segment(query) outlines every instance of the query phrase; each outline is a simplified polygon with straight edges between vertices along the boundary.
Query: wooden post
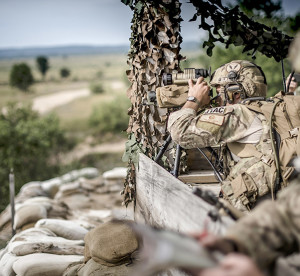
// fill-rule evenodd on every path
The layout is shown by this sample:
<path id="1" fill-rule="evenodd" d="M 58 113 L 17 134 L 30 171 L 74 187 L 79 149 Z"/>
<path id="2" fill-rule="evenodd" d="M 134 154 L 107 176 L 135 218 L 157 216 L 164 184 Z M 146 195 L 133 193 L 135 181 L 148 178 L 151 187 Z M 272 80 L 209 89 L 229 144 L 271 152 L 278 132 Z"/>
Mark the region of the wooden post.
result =
<path id="1" fill-rule="evenodd" d="M 15 195 L 15 181 L 13 169 L 11 167 L 11 170 L 9 176 L 9 184 L 10 196 L 11 214 L 11 220 L 12 232 L 12 236 L 14 236 L 16 231 L 14 223 L 15 211 L 15 201 L 14 203 Z"/>

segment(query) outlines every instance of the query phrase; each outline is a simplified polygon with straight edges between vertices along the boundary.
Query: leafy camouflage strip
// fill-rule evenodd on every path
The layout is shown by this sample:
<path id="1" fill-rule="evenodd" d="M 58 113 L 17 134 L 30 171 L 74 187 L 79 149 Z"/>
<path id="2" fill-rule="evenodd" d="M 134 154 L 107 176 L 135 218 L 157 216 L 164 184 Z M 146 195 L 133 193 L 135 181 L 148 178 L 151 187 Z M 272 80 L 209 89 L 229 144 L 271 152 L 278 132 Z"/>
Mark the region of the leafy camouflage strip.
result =
<path id="1" fill-rule="evenodd" d="M 126 72 L 131 85 L 127 92 L 132 104 L 129 110 L 130 119 L 127 131 L 130 137 L 124 158 L 129 161 L 129 168 L 123 191 L 125 205 L 134 200 L 135 192 L 135 173 L 137 161 L 137 152 L 142 152 L 150 157 L 154 157 L 157 153 L 164 140 L 167 138 L 166 125 L 170 110 L 163 108 L 159 108 L 155 105 L 148 104 L 147 99 L 147 92 L 151 91 L 155 91 L 156 87 L 162 86 L 162 82 L 161 77 L 164 72 L 169 72 L 173 70 L 179 70 L 179 63 L 182 58 L 179 53 L 182 39 L 180 35 L 180 23 L 182 20 L 180 16 L 180 4 L 178 0 L 173 1 L 161 0 L 157 1 L 135 0 L 122 0 L 122 2 L 130 7 L 134 11 L 131 28 L 132 32 L 130 40 L 131 44 L 130 50 L 128 56 L 128 63 L 132 68 Z M 164 158 L 164 162 L 168 167 L 172 161 L 171 157 L 168 159 Z"/>
<path id="2" fill-rule="evenodd" d="M 199 16 L 201 23 L 199 27 L 209 32 L 209 39 L 203 43 L 203 47 L 207 47 L 207 53 L 210 57 L 216 42 L 225 43 L 227 48 L 230 44 L 237 46 L 245 46 L 242 52 L 251 51 L 253 58 L 257 50 L 268 57 L 273 57 L 277 62 L 287 57 L 289 46 L 293 38 L 284 34 L 274 27 L 272 28 L 254 21 L 246 16 L 243 12 L 240 11 L 238 6 L 232 9 L 223 6 L 220 0 L 209 0 L 205 1 L 193 0 L 189 0 L 196 8 L 197 12 L 190 21 L 195 21 Z"/>

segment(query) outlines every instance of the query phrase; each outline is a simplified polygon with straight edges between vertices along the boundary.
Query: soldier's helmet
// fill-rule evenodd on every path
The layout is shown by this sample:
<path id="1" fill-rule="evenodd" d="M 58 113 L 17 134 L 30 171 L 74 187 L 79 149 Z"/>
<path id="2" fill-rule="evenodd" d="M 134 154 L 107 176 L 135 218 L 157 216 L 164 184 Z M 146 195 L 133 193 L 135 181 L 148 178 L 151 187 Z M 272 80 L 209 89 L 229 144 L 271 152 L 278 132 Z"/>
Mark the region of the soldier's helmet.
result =
<path id="1" fill-rule="evenodd" d="M 231 98 L 232 93 L 239 92 L 242 98 L 253 97 L 265 97 L 267 92 L 267 84 L 265 76 L 261 68 L 253 63 L 245 60 L 235 60 L 218 68 L 213 74 L 210 83 L 211 86 L 215 87 L 220 85 L 225 94 Z"/>

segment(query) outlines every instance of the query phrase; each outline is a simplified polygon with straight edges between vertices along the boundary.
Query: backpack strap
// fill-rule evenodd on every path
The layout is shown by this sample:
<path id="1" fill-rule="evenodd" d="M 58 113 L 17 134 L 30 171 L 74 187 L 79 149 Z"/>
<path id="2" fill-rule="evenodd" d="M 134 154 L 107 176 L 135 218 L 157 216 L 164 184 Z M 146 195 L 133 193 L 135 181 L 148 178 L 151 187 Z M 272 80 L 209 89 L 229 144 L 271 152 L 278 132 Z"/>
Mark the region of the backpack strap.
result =
<path id="1" fill-rule="evenodd" d="M 253 157 L 253 156 L 257 158 L 269 166 L 271 166 L 273 162 L 273 160 L 270 156 L 266 156 L 259 152 L 253 144 L 246 144 L 235 142 L 230 142 L 232 143 L 227 143 L 227 145 L 230 151 L 234 154 L 241 158 Z"/>

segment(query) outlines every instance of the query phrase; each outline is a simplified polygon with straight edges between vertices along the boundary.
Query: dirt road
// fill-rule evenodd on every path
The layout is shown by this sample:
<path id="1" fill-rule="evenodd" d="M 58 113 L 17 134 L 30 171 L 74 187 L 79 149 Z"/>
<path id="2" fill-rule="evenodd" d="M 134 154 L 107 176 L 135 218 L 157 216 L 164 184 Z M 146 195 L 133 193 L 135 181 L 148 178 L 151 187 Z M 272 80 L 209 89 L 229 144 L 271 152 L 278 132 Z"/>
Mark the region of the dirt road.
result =
<path id="1" fill-rule="evenodd" d="M 92 93 L 90 91 L 87 87 L 83 89 L 73 90 L 67 90 L 54 93 L 50 95 L 40 96 L 33 99 L 33 109 L 43 114 L 48 112 L 54 108 L 58 106 L 64 105 L 74 100 L 75 99 L 88 96 Z"/>

